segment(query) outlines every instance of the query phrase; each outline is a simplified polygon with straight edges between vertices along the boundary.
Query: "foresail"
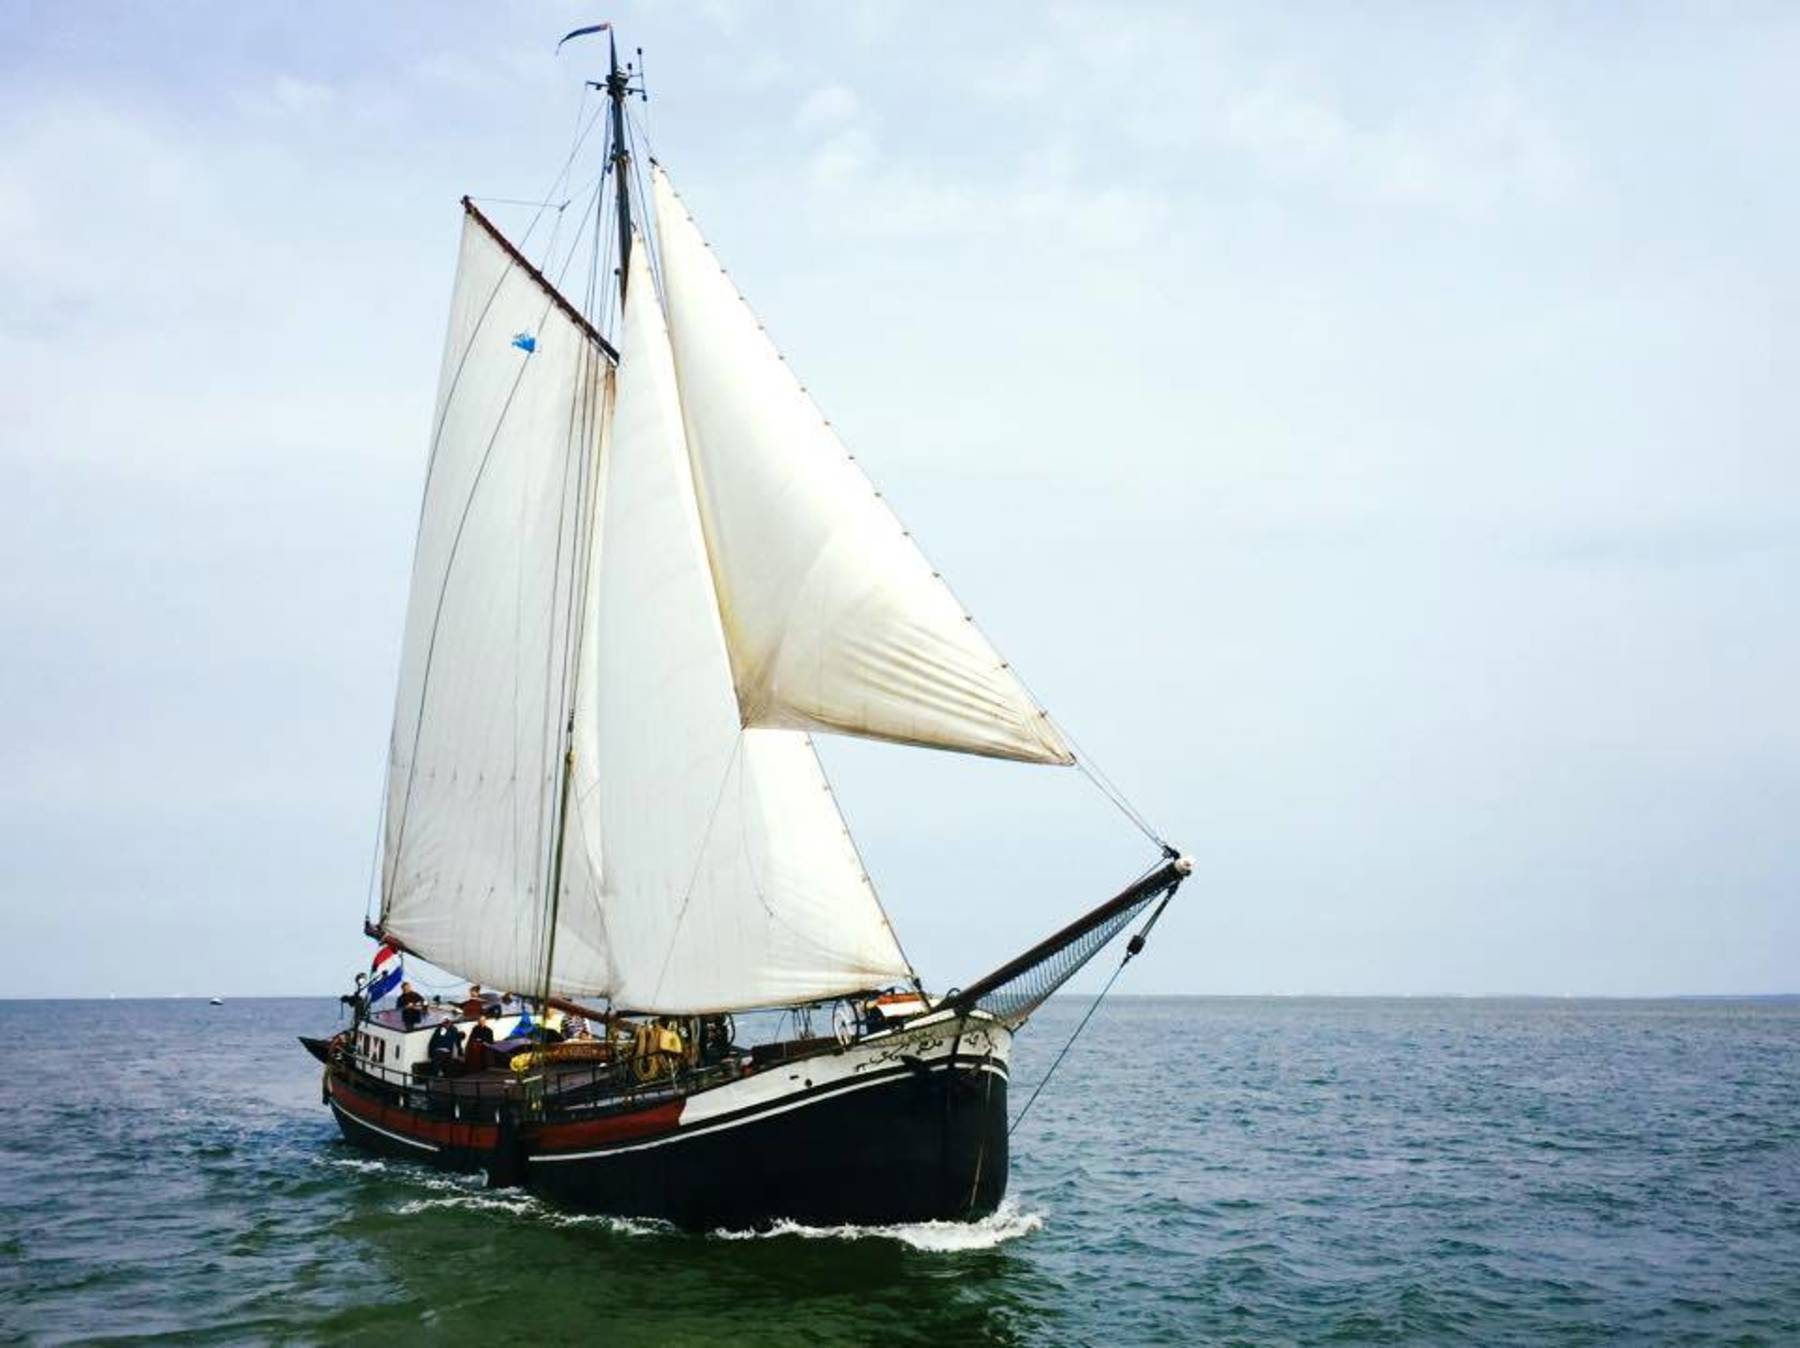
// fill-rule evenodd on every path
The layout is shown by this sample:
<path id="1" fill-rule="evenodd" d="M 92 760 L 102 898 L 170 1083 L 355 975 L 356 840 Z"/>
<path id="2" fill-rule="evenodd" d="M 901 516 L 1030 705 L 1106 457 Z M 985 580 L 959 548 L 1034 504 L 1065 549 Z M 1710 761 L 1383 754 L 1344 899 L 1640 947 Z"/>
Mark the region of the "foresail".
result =
<path id="1" fill-rule="evenodd" d="M 1051 764 L 1073 762 L 1068 745 L 938 577 L 792 375 L 719 265 L 658 167 L 652 175 L 665 302 L 691 465 L 741 720 L 745 726 L 827 731 Z"/>
<path id="2" fill-rule="evenodd" d="M 536 990 L 549 954 L 547 895 L 572 667 L 580 544 L 588 510 L 609 363 L 592 331 L 471 208 L 465 218 L 416 547 L 390 753 L 381 926 L 409 949 L 446 968 L 501 989 Z"/>
<path id="3" fill-rule="evenodd" d="M 602 991 L 622 1008 L 687 1013 L 790 1003 L 894 983 L 910 973 L 870 886 L 804 733 L 740 727 L 689 471 L 668 340 L 642 247 L 632 251 L 613 416 L 603 464 L 576 734 L 576 789 L 571 811 L 570 849 L 579 838 L 590 851 L 566 862 L 555 982 L 573 991 Z M 604 952 L 610 974 L 603 988 L 582 988 L 569 979 L 562 948 L 565 932 Z M 581 894 L 582 872 L 599 877 L 597 902 Z"/>

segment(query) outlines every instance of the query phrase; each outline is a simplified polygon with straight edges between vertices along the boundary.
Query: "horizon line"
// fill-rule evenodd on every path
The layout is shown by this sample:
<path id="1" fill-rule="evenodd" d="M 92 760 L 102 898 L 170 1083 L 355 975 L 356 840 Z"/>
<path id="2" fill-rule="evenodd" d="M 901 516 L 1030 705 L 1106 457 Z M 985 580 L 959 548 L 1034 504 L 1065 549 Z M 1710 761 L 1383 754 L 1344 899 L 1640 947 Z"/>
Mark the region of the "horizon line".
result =
<path id="1" fill-rule="evenodd" d="M 1749 1001 L 1800 1000 L 1800 991 L 1611 993 L 1586 992 L 1552 993 L 1540 992 L 1138 992 L 1110 994 L 1110 1000 L 1158 1000 L 1475 1001 Z M 215 997 L 225 1001 L 340 1000 L 338 993 L 182 993 L 86 994 L 39 993 L 0 996 L 0 1003 L 209 1001 Z M 1094 993 L 1058 991 L 1051 998 L 1092 1000 Z M 750 1010 L 780 1010 L 784 1008 L 754 1008 Z"/>

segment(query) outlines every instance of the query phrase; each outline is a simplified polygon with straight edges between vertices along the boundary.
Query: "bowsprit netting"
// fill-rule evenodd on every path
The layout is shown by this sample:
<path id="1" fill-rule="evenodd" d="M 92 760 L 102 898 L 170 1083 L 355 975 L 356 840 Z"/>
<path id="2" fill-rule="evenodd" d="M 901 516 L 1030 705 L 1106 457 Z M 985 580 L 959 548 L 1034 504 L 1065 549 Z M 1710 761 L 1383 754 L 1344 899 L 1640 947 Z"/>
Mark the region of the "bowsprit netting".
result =
<path id="1" fill-rule="evenodd" d="M 979 1008 L 1012 1025 L 1024 1020 L 1147 908 L 1172 896 L 1192 868 L 1188 859 L 1170 857 L 1165 863 L 1104 904 L 950 998 L 948 1003 L 960 1010 Z"/>

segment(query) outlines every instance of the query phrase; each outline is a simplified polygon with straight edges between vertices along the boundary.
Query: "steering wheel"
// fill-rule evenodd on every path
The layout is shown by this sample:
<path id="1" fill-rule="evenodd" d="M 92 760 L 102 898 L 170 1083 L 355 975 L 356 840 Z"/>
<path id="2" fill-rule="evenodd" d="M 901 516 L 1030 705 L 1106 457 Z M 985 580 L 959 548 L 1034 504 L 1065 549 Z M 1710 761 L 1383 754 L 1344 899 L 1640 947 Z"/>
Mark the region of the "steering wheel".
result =
<path id="1" fill-rule="evenodd" d="M 849 1002 L 841 1000 L 834 1004 L 832 1015 L 832 1025 L 835 1038 L 841 1046 L 848 1046 L 856 1036 L 858 1028 L 858 1017 L 854 1008 Z"/>

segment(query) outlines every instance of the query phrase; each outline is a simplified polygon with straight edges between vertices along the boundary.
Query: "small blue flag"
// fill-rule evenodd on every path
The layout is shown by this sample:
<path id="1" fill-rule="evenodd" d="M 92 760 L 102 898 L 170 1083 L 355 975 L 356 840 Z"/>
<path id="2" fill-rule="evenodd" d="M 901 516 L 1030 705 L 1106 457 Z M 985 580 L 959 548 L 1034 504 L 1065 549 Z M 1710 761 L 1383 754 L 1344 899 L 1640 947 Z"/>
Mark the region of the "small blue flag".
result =
<path id="1" fill-rule="evenodd" d="M 511 344 L 529 354 L 535 351 L 536 342 L 534 336 L 527 332 L 521 332 L 514 335 L 511 340 Z"/>

